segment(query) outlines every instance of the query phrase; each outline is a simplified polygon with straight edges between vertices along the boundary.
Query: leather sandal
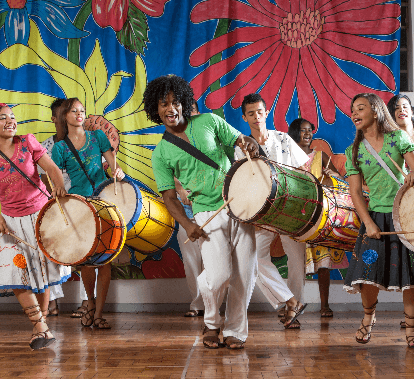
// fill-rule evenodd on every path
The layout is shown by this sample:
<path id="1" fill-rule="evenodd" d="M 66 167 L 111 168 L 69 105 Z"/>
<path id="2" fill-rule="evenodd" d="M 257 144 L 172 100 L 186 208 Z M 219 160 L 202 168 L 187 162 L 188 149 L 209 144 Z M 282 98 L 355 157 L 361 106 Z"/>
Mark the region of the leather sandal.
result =
<path id="1" fill-rule="evenodd" d="M 202 335 L 203 334 L 204 335 L 203 340 L 203 344 L 205 348 L 212 349 L 218 349 L 220 346 L 220 338 L 219 340 L 220 329 L 209 329 L 205 324 L 204 326 Z M 217 346 L 213 345 L 217 343 Z"/>
<path id="2" fill-rule="evenodd" d="M 73 313 L 69 316 L 72 318 L 81 318 L 88 310 L 87 311 L 87 306 L 82 305 L 76 310 L 71 312 Z"/>
<path id="3" fill-rule="evenodd" d="M 200 317 L 204 316 L 204 310 L 191 310 L 187 312 L 184 315 L 184 317 L 196 317 L 200 316 Z"/>
<path id="4" fill-rule="evenodd" d="M 414 335 L 407 336 L 406 334 L 406 340 L 408 348 L 414 348 Z M 414 325 L 410 325 L 405 322 L 405 328 L 408 329 L 414 329 Z M 409 320 L 413 320 L 414 318 L 414 317 L 408 315 L 404 312 L 405 317 L 409 319 Z"/>
<path id="5" fill-rule="evenodd" d="M 47 334 L 50 330 L 48 329 L 44 331 L 32 334 L 32 339 L 29 345 L 32 350 L 39 350 L 44 348 L 56 341 L 55 337 L 48 338 Z M 34 328 L 39 323 L 46 323 L 45 316 L 42 314 L 47 312 L 47 310 L 42 312 L 39 305 L 32 305 L 34 306 L 27 307 L 23 309 L 24 312 L 32 323 Z M 31 319 L 40 313 L 41 314 L 40 318 L 36 319 Z"/>
<path id="6" fill-rule="evenodd" d="M 232 336 L 230 336 L 224 338 L 223 342 L 227 349 L 235 350 L 239 350 L 244 348 L 244 346 L 245 342 L 238 339 Z"/>
<path id="7" fill-rule="evenodd" d="M 107 321 L 103 318 L 95 318 L 93 322 L 93 327 L 99 329 L 111 329 L 111 327 Z"/>
<path id="8" fill-rule="evenodd" d="M 288 305 L 286 312 L 286 320 L 284 324 L 285 329 L 299 329 L 297 328 L 291 328 L 291 326 L 296 320 L 303 312 L 307 306 L 308 305 L 307 303 L 303 304 L 301 304 L 298 300 L 295 307 L 289 307 Z M 294 312 L 294 316 L 289 316 L 289 312 Z"/>
<path id="9" fill-rule="evenodd" d="M 91 327 L 94 321 L 94 316 L 96 308 L 92 308 L 94 309 L 89 310 L 82 315 L 81 320 L 81 325 L 84 327 Z"/>
<path id="10" fill-rule="evenodd" d="M 323 318 L 332 318 L 333 316 L 333 312 L 329 307 L 325 307 L 320 310 L 321 316 Z"/>
<path id="11" fill-rule="evenodd" d="M 52 308 L 49 307 L 47 316 L 50 317 L 55 317 L 59 316 L 59 309 L 58 304 L 56 300 L 54 300 L 55 306 Z M 49 305 L 50 307 L 50 303 L 51 303 L 50 301 Z"/>
<path id="12" fill-rule="evenodd" d="M 364 319 L 362 319 L 361 323 L 361 327 L 356 331 L 362 333 L 362 338 L 357 338 L 359 337 L 355 336 L 356 340 L 356 342 L 363 344 L 365 344 L 369 342 L 371 337 L 371 333 L 372 329 L 375 326 L 376 320 L 374 316 L 372 323 L 373 324 L 364 325 Z M 368 307 L 363 306 L 365 315 L 374 315 L 375 313 L 377 303 L 378 305 L 378 301 L 377 300 L 372 306 Z M 370 327 L 371 329 L 369 332 L 368 329 L 366 329 Z M 366 335 L 369 338 L 365 339 Z M 366 312 L 366 310 L 370 311 L 371 312 Z"/>

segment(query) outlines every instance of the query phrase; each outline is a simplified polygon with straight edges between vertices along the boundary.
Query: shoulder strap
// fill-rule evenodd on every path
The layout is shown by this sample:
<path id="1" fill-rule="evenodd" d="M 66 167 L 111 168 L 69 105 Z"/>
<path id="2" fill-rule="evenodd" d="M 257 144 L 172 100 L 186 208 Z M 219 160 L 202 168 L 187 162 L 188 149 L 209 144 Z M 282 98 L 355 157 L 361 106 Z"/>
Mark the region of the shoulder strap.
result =
<path id="1" fill-rule="evenodd" d="M 259 155 L 264 157 L 267 158 L 268 158 L 266 154 L 262 148 L 260 144 L 258 144 L 259 148 Z M 251 133 L 250 137 L 254 139 L 254 138 Z"/>
<path id="2" fill-rule="evenodd" d="M 389 167 L 379 155 L 372 146 L 365 138 L 363 141 L 363 142 L 366 148 L 377 160 L 381 166 L 383 168 L 384 168 L 391 177 L 391 178 L 395 180 L 400 187 L 402 186 L 401 182 L 399 181 Z"/>
<path id="3" fill-rule="evenodd" d="M 10 159 L 0 150 L 0 154 L 10 165 L 12 167 L 29 182 L 38 189 L 49 199 L 53 198 L 52 197 L 44 192 L 37 184 L 33 182 L 33 180 L 29 177 Z"/>
<path id="4" fill-rule="evenodd" d="M 92 185 L 93 191 L 95 191 L 95 184 L 91 179 L 89 176 L 83 163 L 81 160 L 79 155 L 73 144 L 69 138 L 67 134 L 64 139 L 64 140 L 68 146 L 74 156 L 82 169 L 91 185 Z"/>
<path id="5" fill-rule="evenodd" d="M 221 169 L 217 163 L 215 162 L 205 154 L 195 147 L 183 139 L 178 137 L 167 131 L 165 131 L 162 138 L 167 141 L 171 143 L 192 156 L 198 160 L 206 164 L 215 169 Z"/>

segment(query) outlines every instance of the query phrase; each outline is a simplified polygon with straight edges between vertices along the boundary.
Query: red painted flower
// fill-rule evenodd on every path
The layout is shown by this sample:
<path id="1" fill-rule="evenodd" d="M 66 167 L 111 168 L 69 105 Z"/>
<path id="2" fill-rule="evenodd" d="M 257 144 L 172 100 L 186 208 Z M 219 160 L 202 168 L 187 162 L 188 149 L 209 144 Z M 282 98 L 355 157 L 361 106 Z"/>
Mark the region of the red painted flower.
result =
<path id="1" fill-rule="evenodd" d="M 104 27 L 110 26 L 117 32 L 121 30 L 127 19 L 128 15 L 129 3 L 130 3 L 147 15 L 153 17 L 160 17 L 164 12 L 165 3 L 170 0 L 92 0 L 92 10 L 94 19 L 99 26 Z"/>
<path id="2" fill-rule="evenodd" d="M 377 91 L 360 84 L 341 69 L 332 57 L 353 62 L 371 71 L 392 91 L 396 89 L 394 75 L 385 64 L 373 58 L 369 54 L 382 56 L 390 54 L 398 47 L 398 40 L 384 41 L 364 36 L 387 35 L 394 33 L 399 27 L 400 8 L 398 4 L 381 4 L 384 0 L 322 0 L 316 1 L 290 0 L 248 0 L 244 2 L 237 0 L 207 0 L 196 5 L 191 14 L 191 22 L 198 23 L 214 19 L 227 19 L 244 21 L 256 26 L 240 27 L 204 44 L 192 53 L 190 60 L 191 66 L 201 66 L 213 56 L 239 43 L 244 44 L 229 57 L 207 68 L 191 81 L 197 100 L 211 84 L 231 71 L 240 63 L 252 57 L 257 57 L 250 65 L 237 75 L 232 82 L 207 96 L 206 105 L 211 109 L 218 109 L 233 97 L 231 103 L 234 108 L 240 107 L 244 96 L 258 91 L 270 107 L 278 96 L 274 114 L 274 124 L 278 130 L 287 131 L 286 114 L 296 88 L 302 117 L 318 125 L 316 95 L 323 118 L 329 123 L 335 122 L 335 105 L 344 113 L 350 115 L 350 101 L 355 94 L 362 92 L 372 92 L 378 94 L 386 101 L 394 94 L 388 91 Z"/>

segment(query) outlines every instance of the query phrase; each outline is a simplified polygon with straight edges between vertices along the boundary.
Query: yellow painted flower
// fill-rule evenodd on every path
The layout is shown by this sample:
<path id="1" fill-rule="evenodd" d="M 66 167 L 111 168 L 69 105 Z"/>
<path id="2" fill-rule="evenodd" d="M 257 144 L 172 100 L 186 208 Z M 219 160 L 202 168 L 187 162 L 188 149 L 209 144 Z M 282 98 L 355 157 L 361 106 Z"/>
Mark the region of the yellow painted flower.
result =
<path id="1" fill-rule="evenodd" d="M 12 71 L 26 65 L 35 65 L 42 68 L 48 72 L 55 82 L 62 90 L 67 98 L 76 97 L 85 105 L 87 114 L 91 115 L 88 122 L 95 122 L 99 118 L 100 124 L 114 127 L 108 135 L 114 147 L 118 150 L 117 161 L 127 175 L 142 182 L 149 187 L 156 190 L 151 161 L 152 150 L 147 146 L 155 146 L 162 138 L 162 134 L 140 134 L 141 131 L 154 126 L 147 118 L 142 106 L 142 97 L 147 81 L 145 66 L 140 56 L 136 56 L 135 71 L 135 86 L 133 94 L 121 107 L 105 114 L 105 109 L 113 102 L 117 95 L 123 78 L 134 76 L 130 73 L 119 71 L 110 76 L 108 83 L 108 72 L 102 56 L 99 42 L 97 39 L 94 48 L 83 69 L 50 50 L 44 43 L 35 22 L 30 21 L 31 25 L 29 40 L 27 46 L 18 44 L 13 45 L 3 51 L 0 55 L 0 64 Z M 0 101 L 10 104 L 18 104 L 12 108 L 18 122 L 18 134 L 34 133 L 40 143 L 55 133 L 55 127 L 51 120 L 50 106 L 55 97 L 40 93 L 10 91 L 0 89 Z"/>

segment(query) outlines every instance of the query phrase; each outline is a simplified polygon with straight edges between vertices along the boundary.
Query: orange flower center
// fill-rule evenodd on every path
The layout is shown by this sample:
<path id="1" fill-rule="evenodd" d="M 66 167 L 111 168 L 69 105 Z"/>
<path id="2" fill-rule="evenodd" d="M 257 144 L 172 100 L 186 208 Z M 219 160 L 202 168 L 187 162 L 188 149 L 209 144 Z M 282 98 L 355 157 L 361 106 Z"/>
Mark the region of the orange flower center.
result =
<path id="1" fill-rule="evenodd" d="M 300 14 L 291 15 L 293 13 L 288 13 L 287 17 L 285 17 L 279 27 L 282 41 L 288 46 L 294 48 L 300 48 L 304 46 L 309 45 L 315 40 L 322 31 L 322 27 L 326 19 L 319 14 L 319 10 L 311 11 L 309 7 L 305 12 L 301 11 Z"/>
<path id="2" fill-rule="evenodd" d="M 26 0 L 7 0 L 7 2 L 10 8 L 13 9 L 20 9 L 24 8 L 26 4 Z"/>

